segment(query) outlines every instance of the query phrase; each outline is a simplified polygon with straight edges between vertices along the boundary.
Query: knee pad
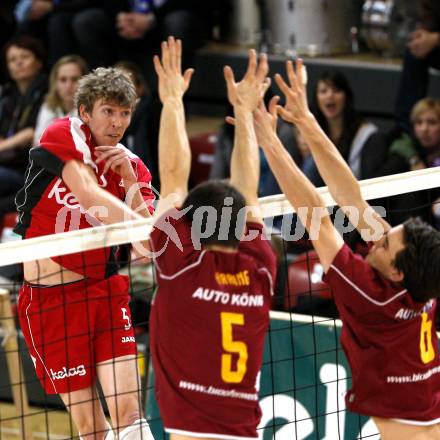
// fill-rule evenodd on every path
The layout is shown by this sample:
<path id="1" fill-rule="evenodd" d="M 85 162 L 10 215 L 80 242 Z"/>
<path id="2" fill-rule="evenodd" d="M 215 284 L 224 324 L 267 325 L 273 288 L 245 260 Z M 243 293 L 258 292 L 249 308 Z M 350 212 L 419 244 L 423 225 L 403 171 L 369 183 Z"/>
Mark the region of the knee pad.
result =
<path id="1" fill-rule="evenodd" d="M 119 435 L 119 440 L 155 440 L 151 432 L 149 425 L 145 419 L 137 420 L 131 425 L 122 430 Z"/>

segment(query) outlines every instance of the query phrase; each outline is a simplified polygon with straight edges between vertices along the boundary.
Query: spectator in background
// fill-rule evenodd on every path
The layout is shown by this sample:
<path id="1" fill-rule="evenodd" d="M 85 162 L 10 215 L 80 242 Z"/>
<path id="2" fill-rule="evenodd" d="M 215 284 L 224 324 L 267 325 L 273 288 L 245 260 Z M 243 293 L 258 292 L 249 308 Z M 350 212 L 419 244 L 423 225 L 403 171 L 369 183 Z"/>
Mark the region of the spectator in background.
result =
<path id="1" fill-rule="evenodd" d="M 116 17 L 116 26 L 119 37 L 120 52 L 140 66 L 144 72 L 148 74 L 147 78 L 150 83 L 156 80 L 152 67 L 150 54 L 158 51 L 161 41 L 172 35 L 183 41 L 183 67 L 192 64 L 192 57 L 196 49 L 203 45 L 209 33 L 213 5 L 205 0 L 128 0 L 120 2 L 122 6 L 121 10 Z"/>
<path id="2" fill-rule="evenodd" d="M 437 0 L 419 0 L 421 8 L 421 27 L 411 34 L 407 49 L 404 55 L 403 68 L 397 95 L 395 111 L 398 125 L 409 134 L 411 130 L 411 126 L 409 118 L 410 113 L 415 103 L 427 95 L 427 89 L 429 82 L 429 67 L 440 69 L 440 2 Z"/>
<path id="3" fill-rule="evenodd" d="M 319 125 L 336 146 L 343 157 L 347 162 L 355 177 L 359 180 L 374 177 L 378 167 L 386 160 L 388 148 L 385 138 L 379 132 L 377 127 L 372 123 L 364 120 L 354 107 L 354 96 L 347 80 L 343 74 L 336 71 L 332 72 L 326 71 L 318 79 L 314 94 L 314 113 Z M 308 155 L 304 160 L 302 170 L 315 186 L 323 186 L 324 183 L 318 171 L 312 156 Z"/>
<path id="4" fill-rule="evenodd" d="M 77 55 L 68 55 L 59 59 L 55 64 L 51 70 L 49 80 L 49 90 L 38 114 L 36 126 L 34 133 L 33 145 L 38 145 L 41 135 L 46 128 L 55 119 L 67 116 L 78 116 L 77 110 L 74 106 L 74 96 L 78 86 L 78 80 L 89 71 L 84 59 Z"/>
<path id="5" fill-rule="evenodd" d="M 3 89 L 0 98 L 0 219 L 6 213 L 15 210 L 14 197 L 19 188 L 23 187 L 24 179 L 24 173 L 28 159 L 28 150 L 32 144 L 37 116 L 47 89 L 47 78 L 43 71 L 43 66 L 45 57 L 43 48 L 37 40 L 27 36 L 17 36 L 9 41 L 5 46 L 4 55 L 10 80 Z"/>
<path id="6" fill-rule="evenodd" d="M 91 68 L 108 65 L 113 61 L 107 54 L 106 47 L 114 36 L 111 30 L 112 24 L 112 13 L 107 11 L 107 0 L 19 0 L 16 9 L 16 17 L 19 24 L 19 32 L 33 35 L 42 39 L 47 43 L 49 58 L 49 65 L 53 66 L 60 57 L 73 53 L 79 53 L 84 57 Z M 96 47 L 95 39 L 99 36 L 99 41 L 103 43 L 100 47 Z"/>
<path id="7" fill-rule="evenodd" d="M 410 119 L 412 124 L 411 131 L 413 135 L 408 134 L 402 130 L 399 136 L 395 138 L 390 147 L 390 155 L 388 162 L 393 161 L 394 165 L 400 162 L 400 168 L 397 172 L 412 171 L 431 167 L 440 166 L 440 99 L 426 98 L 416 103 L 411 112 Z M 440 227 L 440 194 L 438 190 L 433 190 L 429 191 L 421 191 L 402 196 L 403 198 L 398 207 L 398 211 L 402 211 L 407 208 L 405 219 L 414 214 L 414 210 L 418 209 L 416 214 L 423 217 L 427 221 L 429 221 L 438 228 Z M 429 207 L 431 201 L 434 201 L 431 211 L 424 209 L 427 205 Z"/>
<path id="8" fill-rule="evenodd" d="M 131 122 L 122 139 L 121 143 L 135 153 L 148 167 L 153 178 L 153 185 L 158 179 L 158 157 L 157 144 L 160 120 L 160 112 L 153 112 L 153 101 L 149 87 L 140 69 L 136 64 L 129 61 L 121 61 L 115 64 L 115 67 L 127 73 L 135 86 L 138 99 L 135 109 L 132 115 Z"/>

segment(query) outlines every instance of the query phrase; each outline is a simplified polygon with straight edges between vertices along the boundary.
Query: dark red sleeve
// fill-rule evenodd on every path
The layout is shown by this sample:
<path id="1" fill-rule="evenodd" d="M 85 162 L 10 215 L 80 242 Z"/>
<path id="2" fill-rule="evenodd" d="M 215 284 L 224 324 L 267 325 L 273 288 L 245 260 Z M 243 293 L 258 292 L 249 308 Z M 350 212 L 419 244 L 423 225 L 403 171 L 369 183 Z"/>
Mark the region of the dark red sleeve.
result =
<path id="1" fill-rule="evenodd" d="M 155 263 L 156 268 L 160 274 L 170 277 L 175 275 L 181 270 L 187 267 L 198 260 L 204 252 L 202 249 L 195 249 L 191 236 L 191 225 L 185 219 L 181 210 L 174 208 L 169 210 L 157 219 L 150 234 L 150 245 Z"/>
<path id="2" fill-rule="evenodd" d="M 240 242 L 239 251 L 250 256 L 257 262 L 257 265 L 264 267 L 268 270 L 273 280 L 275 280 L 276 275 L 277 263 L 276 255 L 271 246 L 270 241 L 265 235 L 264 230 L 264 225 L 252 222 L 246 222 L 246 233 L 244 239 Z"/>
<path id="3" fill-rule="evenodd" d="M 370 312 L 377 313 L 382 310 L 395 299 L 406 292 L 395 287 L 359 255 L 353 252 L 345 243 L 339 251 L 323 279 L 331 288 L 337 304 L 342 305 L 353 314 L 359 316 L 364 316 Z"/>

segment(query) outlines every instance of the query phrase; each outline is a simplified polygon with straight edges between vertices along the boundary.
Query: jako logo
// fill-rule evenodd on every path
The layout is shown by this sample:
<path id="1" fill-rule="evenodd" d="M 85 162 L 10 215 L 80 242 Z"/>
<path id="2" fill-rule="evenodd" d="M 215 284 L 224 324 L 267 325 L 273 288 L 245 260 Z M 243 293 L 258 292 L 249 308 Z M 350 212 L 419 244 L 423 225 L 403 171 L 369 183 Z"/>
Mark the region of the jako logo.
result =
<path id="1" fill-rule="evenodd" d="M 65 367 L 61 370 L 57 372 L 54 372 L 51 368 L 50 371 L 51 375 L 54 380 L 67 378 L 68 377 L 76 376 L 77 375 L 82 376 L 86 375 L 86 371 L 84 365 L 79 365 L 79 366 L 71 368 L 68 371 L 66 367 Z"/>

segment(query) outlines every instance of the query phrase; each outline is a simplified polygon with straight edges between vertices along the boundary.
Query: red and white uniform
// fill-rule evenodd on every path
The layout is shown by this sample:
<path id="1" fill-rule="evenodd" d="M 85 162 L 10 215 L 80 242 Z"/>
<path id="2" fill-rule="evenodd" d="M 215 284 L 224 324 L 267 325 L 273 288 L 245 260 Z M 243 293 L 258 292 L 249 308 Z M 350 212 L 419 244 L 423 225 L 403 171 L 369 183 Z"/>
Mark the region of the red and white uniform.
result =
<path id="1" fill-rule="evenodd" d="M 150 237 L 150 243 L 155 256 L 158 289 L 152 305 L 150 320 L 150 343 L 155 374 L 155 392 L 165 430 L 169 433 L 193 436 L 232 439 L 257 438 L 257 427 L 261 417 L 258 401 L 258 377 L 262 362 L 265 335 L 269 322 L 269 309 L 273 283 L 276 271 L 276 260 L 270 245 L 263 237 L 263 225 L 247 223 L 248 232 L 257 236 L 251 241 L 241 242 L 238 252 L 230 253 L 195 249 L 191 240 L 191 227 L 179 210 L 171 210 L 157 220 Z"/>
<path id="2" fill-rule="evenodd" d="M 18 307 L 21 327 L 40 382 L 47 394 L 56 394 L 74 391 L 92 386 L 96 378 L 96 364 L 130 354 L 136 354 L 136 347 L 129 309 L 128 277 L 117 275 L 100 281 L 91 279 L 50 287 L 40 287 L 25 283 L 20 291 Z"/>
<path id="3" fill-rule="evenodd" d="M 136 348 L 129 309 L 128 278 L 117 274 L 115 254 L 116 248 L 104 248 L 51 258 L 60 265 L 85 277 L 82 281 L 46 288 L 44 279 L 27 280 L 20 291 L 19 302 L 19 316 L 22 329 L 39 378 L 47 393 L 61 393 L 78 390 L 91 385 L 95 379 L 95 363 L 136 352 Z M 110 170 L 103 175 L 104 163 L 95 164 L 94 149 L 95 145 L 88 127 L 76 117 L 58 119 L 46 129 L 40 140 L 40 146 L 30 149 L 25 185 L 16 198 L 19 220 L 15 229 L 24 239 L 91 227 L 99 223 L 83 209 L 74 195 L 62 180 L 62 171 L 66 161 L 77 160 L 91 167 L 95 172 L 99 185 L 121 200 L 125 200 L 125 190 L 120 176 Z M 151 174 L 138 157 L 129 152 L 130 161 L 142 186 L 141 191 L 151 210 L 154 197 L 151 188 Z"/>
<path id="4" fill-rule="evenodd" d="M 121 200 L 125 200 L 125 191 L 121 177 L 110 169 L 103 175 L 104 162 L 95 163 L 94 149 L 95 145 L 88 126 L 76 117 L 67 117 L 54 121 L 45 131 L 40 140 L 40 146 L 31 149 L 29 155 L 29 164 L 23 189 L 18 192 L 16 199 L 19 221 L 14 231 L 25 239 L 95 226 L 97 221 L 85 214 L 77 199 L 62 180 L 62 171 L 65 163 L 70 160 L 77 160 L 91 167 L 94 171 L 100 186 Z M 114 248 L 106 248 L 52 258 L 58 263 L 68 269 L 92 278 L 101 279 L 115 273 Z M 141 191 L 149 206 L 150 212 L 154 212 L 151 202 L 155 199 L 151 187 L 151 174 L 141 160 L 127 149 L 134 170 L 138 181 L 143 187 Z"/>
<path id="5" fill-rule="evenodd" d="M 435 329 L 435 315 L 436 303 L 434 299 L 425 304 L 415 303 L 408 292 L 397 287 L 344 245 L 338 253 L 324 279 L 331 287 L 343 323 L 341 341 L 352 371 L 352 386 L 346 397 L 347 408 L 351 411 L 370 416 L 396 419 L 405 423 L 419 425 L 440 423 L 440 362 L 437 337 Z"/>

